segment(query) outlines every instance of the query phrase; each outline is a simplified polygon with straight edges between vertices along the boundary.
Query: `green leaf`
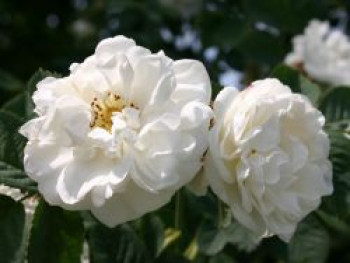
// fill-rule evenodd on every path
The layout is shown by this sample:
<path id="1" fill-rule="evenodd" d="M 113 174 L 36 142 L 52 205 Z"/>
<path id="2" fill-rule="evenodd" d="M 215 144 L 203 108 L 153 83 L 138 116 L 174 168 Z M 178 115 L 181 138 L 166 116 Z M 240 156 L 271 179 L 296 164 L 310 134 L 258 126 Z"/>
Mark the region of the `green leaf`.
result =
<path id="1" fill-rule="evenodd" d="M 4 103 L 1 109 L 4 111 L 12 113 L 19 117 L 24 117 L 27 115 L 26 112 L 26 97 L 24 92 L 22 92 L 6 102 L 7 103 Z"/>
<path id="2" fill-rule="evenodd" d="M 233 258 L 223 253 L 220 253 L 214 256 L 209 259 L 209 263 L 232 263 L 236 262 Z"/>
<path id="3" fill-rule="evenodd" d="M 212 224 L 208 223 L 203 223 L 200 227 L 198 231 L 198 243 L 199 249 L 203 254 L 210 255 L 214 255 L 221 251 L 227 243 L 228 242 L 226 234 L 226 229 L 220 228 Z"/>
<path id="4" fill-rule="evenodd" d="M 21 81 L 9 73 L 2 70 L 0 70 L 0 90 L 6 91 L 15 92 L 19 91 L 23 89 L 24 85 Z"/>
<path id="5" fill-rule="evenodd" d="M 347 223 L 340 218 L 334 215 L 326 213 L 326 212 L 320 210 L 316 211 L 316 212 L 319 217 L 324 224 L 333 230 L 334 230 L 343 235 L 346 235 L 350 237 L 350 226 L 346 224 Z"/>
<path id="6" fill-rule="evenodd" d="M 18 263 L 23 262 L 24 253 L 23 248 L 23 241 L 25 221 L 25 214 L 23 205 L 19 202 L 15 202 L 12 198 L 5 196 L 0 196 L 0 249 L 0 261 L 6 263 Z"/>
<path id="7" fill-rule="evenodd" d="M 199 250 L 203 253 L 209 255 L 213 255 L 218 253 L 224 248 L 227 243 L 232 243 L 238 247 L 238 249 L 250 252 L 256 248 L 260 241 L 260 239 L 250 231 L 243 226 L 237 222 L 232 222 L 229 226 L 225 227 L 218 227 L 212 224 L 206 223 L 202 225 L 199 229 L 198 236 L 198 240 Z"/>
<path id="8" fill-rule="evenodd" d="M 326 262 L 328 256 L 330 245 L 330 236 L 327 230 L 319 220 L 314 215 L 310 215 L 300 223 L 289 245 L 289 259 L 291 263 L 298 263 L 302 262 L 313 263 L 319 263 Z"/>
<path id="9" fill-rule="evenodd" d="M 330 90 L 323 98 L 320 103 L 320 108 L 326 118 L 327 122 L 334 122 L 341 121 L 346 119 L 350 120 L 350 87 L 338 87 Z"/>
<path id="10" fill-rule="evenodd" d="M 324 198 L 322 205 L 322 209 L 332 214 L 337 217 L 345 219 L 350 216 L 350 150 L 350 139 L 340 130 L 327 130 L 330 140 L 331 145 L 330 150 L 330 155 L 329 157 L 332 163 L 333 169 L 333 183 L 334 191 L 332 195 Z"/>
<path id="11" fill-rule="evenodd" d="M 40 69 L 35 73 L 34 73 L 27 83 L 25 90 L 8 101 L 2 105 L 2 110 L 5 111 L 10 112 L 14 114 L 23 119 L 28 120 L 36 116 L 33 111 L 34 105 L 32 99 L 33 92 L 36 90 L 37 83 L 47 77 L 55 77 L 60 76 L 54 73 Z"/>
<path id="12" fill-rule="evenodd" d="M 58 207 L 51 206 L 43 201 L 41 201 L 35 212 L 29 243 L 28 252 L 28 263 L 79 263 L 83 245 L 84 237 L 84 229 L 80 215 L 76 212 L 66 211 Z"/>
<path id="13" fill-rule="evenodd" d="M 240 250 L 242 250 L 248 252 L 252 252 L 259 244 L 261 240 L 261 238 L 239 223 L 237 222 L 233 222 L 227 231 L 227 235 L 228 241 L 236 246 Z"/>
<path id="14" fill-rule="evenodd" d="M 308 0 L 273 0 L 265 1 L 243 0 L 243 6 L 250 20 L 257 22 L 262 22 L 277 28 L 280 30 L 290 32 L 295 34 L 300 32 L 312 18 L 321 17 L 326 14 L 327 9 L 325 0 L 312 1 Z"/>
<path id="15" fill-rule="evenodd" d="M 10 186 L 20 188 L 24 190 L 32 191 L 36 191 L 36 183 L 26 176 L 25 172 L 23 170 L 23 153 L 26 140 L 18 132 L 19 128 L 23 125 L 24 121 L 34 116 L 33 110 L 34 106 L 32 100 L 32 93 L 36 88 L 36 83 L 48 76 L 58 76 L 53 73 L 40 69 L 31 77 L 31 78 L 28 82 L 26 91 L 18 95 L 4 105 L 0 111 L 0 182 Z"/>
<path id="16" fill-rule="evenodd" d="M 311 102 L 315 105 L 317 105 L 321 95 L 321 90 L 319 86 L 311 81 L 296 70 L 286 65 L 279 65 L 272 71 L 271 77 L 274 77 L 280 80 L 284 84 L 289 86 L 293 92 L 302 94 L 308 97 Z"/>
<path id="17" fill-rule="evenodd" d="M 26 141 L 18 132 L 18 130 L 21 126 L 24 123 L 14 115 L 6 112 L 0 111 L 0 160 L 15 167 L 22 168 L 23 166 L 22 161 L 23 163 L 23 151 Z"/>
<path id="18" fill-rule="evenodd" d="M 160 256 L 160 257 L 155 260 L 154 263 L 189 263 L 192 261 L 189 261 L 183 256 L 172 251 L 170 252 L 171 251 L 164 253 L 163 252 Z"/>
<path id="19" fill-rule="evenodd" d="M 339 175 L 347 172 L 350 171 L 350 139 L 348 134 L 347 136 L 344 132 L 340 131 L 328 130 L 328 133 L 330 141 L 331 146 L 330 151 L 330 159 L 333 165 L 333 170 L 335 175 Z"/>
<path id="20" fill-rule="evenodd" d="M 148 250 L 154 258 L 160 255 L 160 254 L 164 248 L 165 232 L 165 228 L 163 223 L 160 218 L 154 215 L 150 214 L 151 215 L 147 215 L 143 216 L 140 220 L 141 226 L 140 230 L 142 238 L 144 241 L 146 245 Z"/>
<path id="21" fill-rule="evenodd" d="M 126 224 L 113 228 L 109 228 L 93 220 L 89 219 L 86 225 L 88 229 L 87 235 L 92 263 L 144 263 L 151 262 L 151 258 L 145 245 L 132 227 Z"/>
<path id="22" fill-rule="evenodd" d="M 26 175 L 25 172 L 12 166 L 0 161 L 0 184 L 5 184 L 5 185 L 13 187 L 18 188 L 25 191 L 36 192 L 37 190 L 37 184 Z"/>
<path id="23" fill-rule="evenodd" d="M 299 76 L 300 76 L 299 72 L 293 68 L 283 64 L 281 64 L 276 66 L 273 70 L 270 76 L 279 79 L 283 84 L 287 85 L 291 88 L 293 92 L 300 93 L 301 93 L 300 82 Z"/>
<path id="24" fill-rule="evenodd" d="M 23 123 L 23 122 L 14 115 L 6 112 L 0 111 L 0 182 L 8 185 L 14 187 L 20 188 L 26 190 L 34 190 L 36 184 L 30 179 L 26 175 L 23 171 L 23 152 L 26 142 L 25 138 L 21 136 L 18 132 L 18 130 Z"/>
<path id="25" fill-rule="evenodd" d="M 318 105 L 318 103 L 322 93 L 320 86 L 319 86 L 315 83 L 311 81 L 307 78 L 302 75 L 300 75 L 300 85 L 301 93 L 308 97 L 311 102 L 315 105 Z"/>

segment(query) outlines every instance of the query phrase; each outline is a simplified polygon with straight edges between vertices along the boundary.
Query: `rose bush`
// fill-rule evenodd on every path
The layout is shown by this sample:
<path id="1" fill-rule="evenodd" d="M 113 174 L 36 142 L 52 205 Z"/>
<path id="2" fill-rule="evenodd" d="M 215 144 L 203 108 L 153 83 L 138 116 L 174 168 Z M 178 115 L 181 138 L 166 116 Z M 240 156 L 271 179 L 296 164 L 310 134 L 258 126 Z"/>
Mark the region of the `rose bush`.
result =
<path id="1" fill-rule="evenodd" d="M 176 262 L 186 263 L 269 262 L 348 262 L 350 233 L 350 132 L 350 90 L 348 82 L 348 62 L 349 5 L 346 0 L 222 1 L 215 0 L 103 1 L 40 1 L 6 1 L 0 14 L 0 150 L 0 262 L 57 263 L 153 263 Z M 225 86 L 247 87 L 257 79 L 264 79 L 241 93 Z M 189 191 L 189 187 L 203 194 L 200 198 Z M 132 39 L 113 37 L 123 33 Z M 264 78 L 278 78 L 282 84 Z M 211 138 L 211 149 L 207 150 L 208 138 Z M 73 60 L 83 63 L 73 65 L 68 69 Z M 25 124 L 21 131 L 29 140 L 17 132 Z M 286 56 L 292 61 L 286 66 Z M 191 58 L 202 62 L 180 59 Z"/>
<path id="2" fill-rule="evenodd" d="M 245 90 L 239 93 L 235 88 L 227 87 L 221 91 L 214 103 L 215 123 L 209 135 L 209 148 L 204 167 L 204 175 L 215 194 L 229 206 L 234 216 L 239 222 L 259 235 L 266 236 L 275 234 L 285 241 L 289 241 L 294 232 L 299 221 L 319 206 L 322 196 L 331 194 L 333 190 L 332 183 L 332 166 L 328 159 L 329 149 L 329 142 L 327 134 L 322 130 L 325 120 L 321 113 L 315 108 L 311 104 L 305 96 L 298 94 L 293 94 L 290 89 L 276 79 L 267 79 L 254 82 Z"/>
<path id="3" fill-rule="evenodd" d="M 27 122 L 19 131 L 29 140 L 25 149 L 24 164 L 26 173 L 38 183 L 39 190 L 47 202 L 71 210 L 90 210 L 101 221 L 110 227 L 141 216 L 168 203 L 174 192 L 190 181 L 201 167 L 202 156 L 207 147 L 207 133 L 212 112 L 208 105 L 210 100 L 211 92 L 210 80 L 204 67 L 200 62 L 192 60 L 183 60 L 173 61 L 161 52 L 153 54 L 148 50 L 135 44 L 133 40 L 120 36 L 100 41 L 94 54 L 80 64 L 72 64 L 70 76 L 62 78 L 48 77 L 39 83 L 33 97 L 37 117 Z"/>

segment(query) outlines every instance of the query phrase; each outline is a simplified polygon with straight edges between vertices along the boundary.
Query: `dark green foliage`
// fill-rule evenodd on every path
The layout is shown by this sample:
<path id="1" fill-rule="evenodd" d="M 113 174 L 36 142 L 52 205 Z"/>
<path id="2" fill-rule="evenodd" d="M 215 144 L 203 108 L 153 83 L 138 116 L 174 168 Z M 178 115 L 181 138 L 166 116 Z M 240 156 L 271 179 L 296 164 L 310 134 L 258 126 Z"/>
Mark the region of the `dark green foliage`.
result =
<path id="1" fill-rule="evenodd" d="M 24 258 L 23 241 L 25 221 L 25 216 L 24 209 L 22 204 L 14 201 L 12 198 L 5 196 L 0 195 L 0 262 L 9 263 L 19 263 L 23 262 Z"/>
<path id="2" fill-rule="evenodd" d="M 48 205 L 45 201 L 41 201 L 35 212 L 29 241 L 28 254 L 28 263 L 79 263 L 83 245 L 84 233 L 82 220 L 78 212 L 74 212 L 66 211 L 61 208 Z"/>
<path id="3" fill-rule="evenodd" d="M 294 263 L 305 262 L 315 263 L 324 262 L 327 260 L 330 244 L 330 235 L 327 230 L 321 222 L 314 216 L 310 214 L 303 222 L 299 224 L 298 228 L 291 241 L 289 247 L 289 261 Z"/>
<path id="4" fill-rule="evenodd" d="M 338 87 L 330 90 L 326 93 L 322 100 L 320 105 L 320 109 L 326 117 L 328 122 L 331 123 L 338 122 L 342 122 L 346 121 L 350 124 L 350 87 Z"/>
<path id="5" fill-rule="evenodd" d="M 26 141 L 18 132 L 19 127 L 24 123 L 11 113 L 0 111 L 0 184 L 5 184 L 16 187 L 26 190 L 35 190 L 35 183 L 27 177 L 23 170 L 23 152 Z"/>
<path id="6" fill-rule="evenodd" d="M 146 244 L 141 240 L 134 229 L 130 226 L 126 224 L 112 229 L 105 226 L 95 221 L 91 218 L 89 218 L 89 223 L 87 226 L 87 236 L 90 249 L 91 259 L 91 263 L 143 263 L 152 262 L 150 253 L 147 250 Z M 157 243 L 153 240 L 149 242 Z"/>
<path id="7" fill-rule="evenodd" d="M 316 106 L 317 106 L 319 100 L 321 95 L 321 88 L 316 84 L 310 81 L 308 78 L 301 74 L 296 70 L 288 66 L 284 65 L 279 65 L 272 71 L 271 77 L 277 78 L 284 84 L 289 86 L 292 90 L 294 92 L 302 94 L 308 97 L 311 102 Z"/>

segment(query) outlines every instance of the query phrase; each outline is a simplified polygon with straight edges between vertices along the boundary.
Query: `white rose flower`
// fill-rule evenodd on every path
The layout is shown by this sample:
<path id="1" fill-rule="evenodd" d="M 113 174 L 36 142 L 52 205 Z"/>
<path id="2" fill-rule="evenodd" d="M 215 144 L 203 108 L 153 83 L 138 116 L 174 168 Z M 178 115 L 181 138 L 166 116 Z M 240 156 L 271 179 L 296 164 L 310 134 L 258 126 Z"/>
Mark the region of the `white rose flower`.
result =
<path id="1" fill-rule="evenodd" d="M 289 65 L 299 68 L 301 67 L 309 76 L 318 81 L 326 83 L 334 86 L 345 85 L 350 85 L 350 43 L 348 38 L 342 31 L 331 28 L 328 22 L 321 22 L 316 20 L 312 20 L 305 30 L 303 35 L 296 36 L 293 40 L 293 51 L 287 55 L 285 62 Z"/>
<path id="2" fill-rule="evenodd" d="M 38 117 L 26 123 L 19 131 L 29 140 L 25 149 L 24 166 L 29 176 L 38 183 L 39 190 L 49 203 L 73 210 L 90 210 L 101 221 L 110 227 L 136 218 L 160 207 L 168 202 L 176 190 L 188 183 L 201 167 L 201 158 L 207 147 L 207 133 L 212 113 L 209 104 L 211 93 L 210 80 L 204 67 L 199 61 L 187 60 L 173 61 L 162 53 L 152 54 L 149 50 L 136 45 L 134 41 L 121 36 L 100 41 L 94 54 L 80 64 L 72 64 L 70 76 L 62 78 L 47 78 L 39 83 L 33 97 Z"/>
<path id="3" fill-rule="evenodd" d="M 322 196 L 331 194 L 333 189 L 331 164 L 328 159 L 329 149 L 329 140 L 322 128 L 324 124 L 324 117 L 303 95 L 293 94 L 289 88 L 275 79 L 267 79 L 260 81 L 256 81 L 247 89 L 239 93 L 235 88 L 227 87 L 220 92 L 214 104 L 214 113 L 217 120 L 209 134 L 209 147 L 204 166 L 204 174 L 215 194 L 230 207 L 235 218 L 242 224 L 259 235 L 266 236 L 275 234 L 287 242 L 295 230 L 297 223 L 310 212 L 318 207 Z"/>

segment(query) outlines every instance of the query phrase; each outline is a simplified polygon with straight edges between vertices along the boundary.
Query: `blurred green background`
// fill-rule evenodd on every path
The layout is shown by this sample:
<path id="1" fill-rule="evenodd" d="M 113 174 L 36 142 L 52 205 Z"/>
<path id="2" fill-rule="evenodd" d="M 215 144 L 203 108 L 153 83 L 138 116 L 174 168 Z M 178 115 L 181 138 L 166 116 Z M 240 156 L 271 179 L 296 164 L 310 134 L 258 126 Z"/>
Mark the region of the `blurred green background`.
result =
<path id="1" fill-rule="evenodd" d="M 350 0 L 258 0 L 135 0 L 31 0 L 0 0 L 0 69 L 23 81 L 28 79 L 32 73 L 40 67 L 67 75 L 70 63 L 82 61 L 86 56 L 92 54 L 97 43 L 104 38 L 121 34 L 135 39 L 137 43 L 155 51 L 164 50 L 171 58 L 195 58 L 204 62 L 214 82 L 229 83 L 236 83 L 243 72 L 245 82 L 267 75 L 272 67 L 283 59 L 290 48 L 291 37 L 302 32 L 309 20 L 313 18 L 331 21 L 334 25 L 349 30 L 347 14 L 350 8 Z M 241 73 L 230 72 L 233 68 Z"/>
<path id="2" fill-rule="evenodd" d="M 301 33 L 309 21 L 314 18 L 330 21 L 332 25 L 350 33 L 350 0 L 202 0 L 68 0 L 0 0 L 0 106 L 6 101 L 20 93 L 31 75 L 40 67 L 63 75 L 68 74 L 69 65 L 74 62 L 80 62 L 94 52 L 94 48 L 101 39 L 121 34 L 134 39 L 137 43 L 150 49 L 154 52 L 162 50 L 173 59 L 194 58 L 203 61 L 213 82 L 214 93 L 218 91 L 220 85 L 233 85 L 241 88 L 253 80 L 268 76 L 276 65 L 282 62 L 286 54 L 290 51 L 292 37 Z M 330 262 L 350 262 L 350 246 L 349 233 L 342 233 L 341 225 L 334 221 L 336 228 L 326 233 L 321 231 L 311 232 L 318 227 L 321 220 L 310 217 L 305 220 L 316 228 L 298 228 L 298 234 L 307 236 L 300 242 L 288 246 L 276 238 L 264 240 L 257 249 L 248 235 L 243 231 L 240 236 L 234 228 L 235 240 L 225 240 L 224 233 L 213 233 L 212 226 L 201 225 L 204 236 L 200 236 L 201 242 L 200 255 L 195 262 L 219 263 L 224 262 L 321 262 L 326 259 Z M 217 205 L 214 196 L 209 196 L 202 200 L 185 192 L 183 196 L 185 204 L 197 210 L 185 209 L 185 225 L 180 248 L 191 254 L 191 242 L 199 221 L 212 220 L 217 214 Z M 117 235 L 129 231 L 128 224 L 111 232 L 98 225 L 96 229 L 101 236 Z M 145 217 L 144 221 L 131 223 L 138 228 L 148 228 L 157 225 L 151 215 Z M 164 221 L 169 213 L 169 226 L 172 220 L 173 203 L 158 212 Z M 158 262 L 188 262 L 173 256 L 169 258 L 161 258 Z M 203 256 L 209 251 L 222 251 L 213 258 Z M 304 261 L 300 253 L 309 252 Z M 319 246 L 314 250 L 315 241 Z M 214 238 L 219 238 L 216 244 Z"/>

